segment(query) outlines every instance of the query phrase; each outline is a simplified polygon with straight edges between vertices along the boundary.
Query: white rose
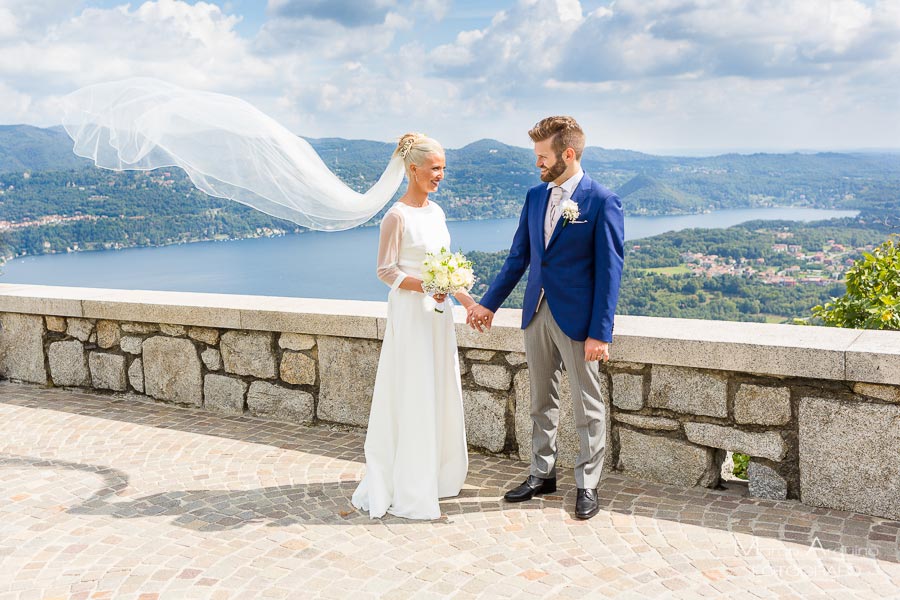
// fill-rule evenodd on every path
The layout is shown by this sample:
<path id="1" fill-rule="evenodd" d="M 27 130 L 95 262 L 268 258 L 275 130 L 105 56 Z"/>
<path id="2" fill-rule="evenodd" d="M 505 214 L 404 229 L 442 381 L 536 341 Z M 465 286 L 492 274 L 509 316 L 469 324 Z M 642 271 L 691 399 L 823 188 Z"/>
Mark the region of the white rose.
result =
<path id="1" fill-rule="evenodd" d="M 447 272 L 441 272 L 436 274 L 435 279 L 436 282 L 439 287 L 444 288 L 448 287 L 449 283 L 449 278 Z"/>
<path id="2" fill-rule="evenodd" d="M 466 282 L 466 278 L 464 273 L 460 271 L 456 271 L 451 274 L 450 279 L 451 285 L 455 288 L 459 288 L 463 286 Z"/>

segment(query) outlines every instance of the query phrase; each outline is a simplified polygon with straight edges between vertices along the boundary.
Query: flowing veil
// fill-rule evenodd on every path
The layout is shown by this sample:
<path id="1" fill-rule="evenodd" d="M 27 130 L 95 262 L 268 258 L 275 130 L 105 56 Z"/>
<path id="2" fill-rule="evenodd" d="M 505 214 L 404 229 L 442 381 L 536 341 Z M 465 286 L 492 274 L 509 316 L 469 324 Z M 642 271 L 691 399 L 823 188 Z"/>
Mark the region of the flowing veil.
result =
<path id="1" fill-rule="evenodd" d="M 150 170 L 162 167 L 177 166 L 184 170 L 198 188 L 210 195 L 234 200 L 276 217 L 286 219 L 308 228 L 320 230 L 339 230 L 352 228 L 370 219 L 392 198 L 403 181 L 405 171 L 403 160 L 395 153 L 378 181 L 365 194 L 352 190 L 333 174 L 309 144 L 245 101 L 228 95 L 185 89 L 164 81 L 148 78 L 135 78 L 83 87 L 63 98 L 63 125 L 74 142 L 74 152 L 95 162 L 97 166 L 117 170 Z"/>

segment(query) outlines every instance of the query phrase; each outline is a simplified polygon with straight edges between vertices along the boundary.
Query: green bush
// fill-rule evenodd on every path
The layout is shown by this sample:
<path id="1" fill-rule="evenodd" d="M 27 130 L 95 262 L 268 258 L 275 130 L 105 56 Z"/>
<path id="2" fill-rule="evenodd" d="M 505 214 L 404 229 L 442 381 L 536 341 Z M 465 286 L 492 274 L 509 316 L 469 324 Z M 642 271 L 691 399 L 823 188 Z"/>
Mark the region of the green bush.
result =
<path id="1" fill-rule="evenodd" d="M 848 272 L 846 278 L 847 291 L 845 295 L 813 308 L 813 315 L 821 319 L 825 325 L 848 328 L 900 330 L 900 244 L 894 236 L 870 253 L 865 253 L 862 259 L 858 260 Z"/>
<path id="2" fill-rule="evenodd" d="M 750 458 L 747 454 L 733 453 L 732 457 L 734 465 L 733 472 L 734 476 L 743 480 L 748 480 L 748 470 Z"/>

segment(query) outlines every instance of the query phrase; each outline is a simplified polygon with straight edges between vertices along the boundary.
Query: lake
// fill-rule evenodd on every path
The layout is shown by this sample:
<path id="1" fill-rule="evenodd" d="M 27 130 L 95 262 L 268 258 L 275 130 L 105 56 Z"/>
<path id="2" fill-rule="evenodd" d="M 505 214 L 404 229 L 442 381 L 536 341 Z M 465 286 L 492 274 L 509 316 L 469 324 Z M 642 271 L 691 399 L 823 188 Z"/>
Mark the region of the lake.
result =
<path id="1" fill-rule="evenodd" d="M 112 251 L 72 253 L 19 258 L 6 264 L 0 282 L 128 289 L 143 289 L 385 301 L 388 289 L 374 275 L 378 228 L 368 227 L 333 233 L 313 232 L 282 237 L 185 244 L 154 248 L 137 248 Z M 798 208 L 768 208 L 764 209 L 732 209 L 697 215 L 646 217 L 625 217 L 626 239 L 633 240 L 688 228 L 722 228 L 753 220 L 782 220 L 809 221 L 854 216 L 857 211 Z M 448 222 L 454 250 L 473 251 L 507 250 L 519 219 Z"/>

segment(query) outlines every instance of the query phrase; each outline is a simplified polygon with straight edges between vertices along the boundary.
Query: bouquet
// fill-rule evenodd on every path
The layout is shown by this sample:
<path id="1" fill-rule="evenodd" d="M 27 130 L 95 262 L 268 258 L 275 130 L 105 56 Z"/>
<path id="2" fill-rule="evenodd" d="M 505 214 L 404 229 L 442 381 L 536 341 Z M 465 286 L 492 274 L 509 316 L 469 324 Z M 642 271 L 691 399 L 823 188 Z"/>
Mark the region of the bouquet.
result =
<path id="1" fill-rule="evenodd" d="M 471 262 L 460 252 L 452 253 L 444 247 L 437 253 L 427 253 L 423 262 L 422 283 L 423 290 L 429 294 L 453 294 L 462 290 L 469 291 L 474 284 L 475 280 Z M 439 313 L 443 313 L 443 301 L 434 310 Z"/>

